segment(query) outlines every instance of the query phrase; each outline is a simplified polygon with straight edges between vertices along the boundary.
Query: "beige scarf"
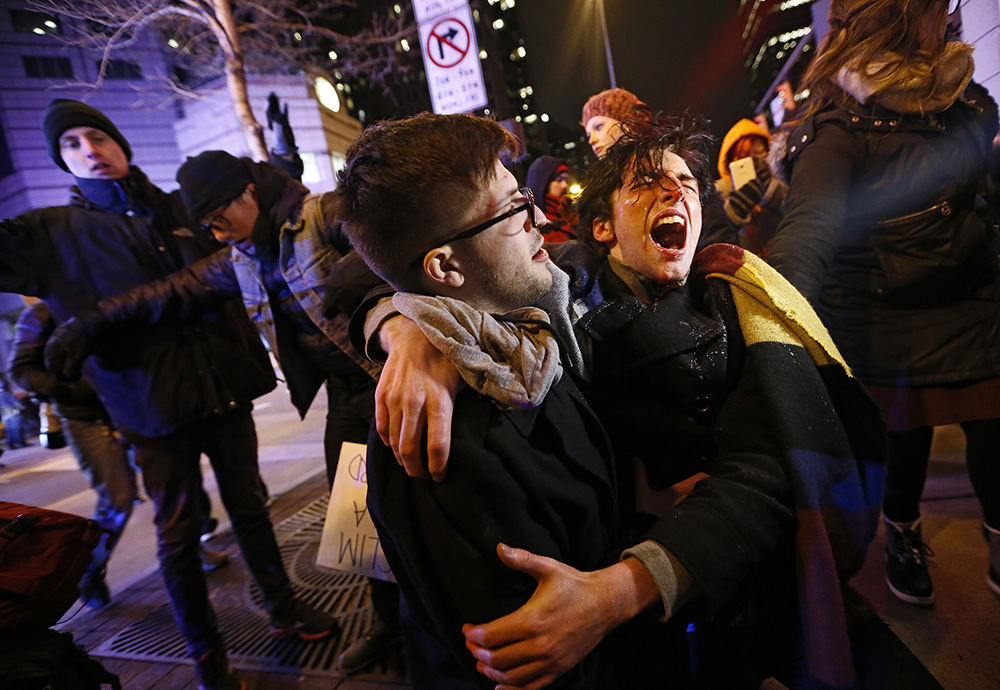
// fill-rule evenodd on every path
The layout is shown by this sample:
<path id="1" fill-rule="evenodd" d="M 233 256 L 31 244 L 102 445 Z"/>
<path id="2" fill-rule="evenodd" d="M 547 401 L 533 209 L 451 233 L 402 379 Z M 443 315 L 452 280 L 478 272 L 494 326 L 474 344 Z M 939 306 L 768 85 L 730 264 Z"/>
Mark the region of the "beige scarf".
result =
<path id="1" fill-rule="evenodd" d="M 949 42 L 930 73 L 918 72 L 908 65 L 904 64 L 887 75 L 878 75 L 879 70 L 888 64 L 889 60 L 876 60 L 861 66 L 857 61 L 840 69 L 834 82 L 863 105 L 870 100 L 893 111 L 904 114 L 924 114 L 941 112 L 949 108 L 962 93 L 971 79 L 974 69 L 971 45 L 960 42 Z M 933 83 L 933 89 L 928 93 L 928 84 Z"/>

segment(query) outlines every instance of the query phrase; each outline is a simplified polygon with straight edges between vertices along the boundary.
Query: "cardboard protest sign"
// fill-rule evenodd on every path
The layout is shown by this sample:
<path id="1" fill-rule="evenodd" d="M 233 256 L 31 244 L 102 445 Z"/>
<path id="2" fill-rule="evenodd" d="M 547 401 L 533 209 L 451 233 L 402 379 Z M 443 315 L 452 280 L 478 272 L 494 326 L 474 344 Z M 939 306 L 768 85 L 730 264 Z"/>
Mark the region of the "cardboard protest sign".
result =
<path id="1" fill-rule="evenodd" d="M 342 446 L 316 561 L 317 565 L 333 569 L 355 573 L 387 581 L 395 581 L 384 556 L 376 530 L 367 509 L 366 498 L 367 492 L 366 445 L 346 442 Z"/>

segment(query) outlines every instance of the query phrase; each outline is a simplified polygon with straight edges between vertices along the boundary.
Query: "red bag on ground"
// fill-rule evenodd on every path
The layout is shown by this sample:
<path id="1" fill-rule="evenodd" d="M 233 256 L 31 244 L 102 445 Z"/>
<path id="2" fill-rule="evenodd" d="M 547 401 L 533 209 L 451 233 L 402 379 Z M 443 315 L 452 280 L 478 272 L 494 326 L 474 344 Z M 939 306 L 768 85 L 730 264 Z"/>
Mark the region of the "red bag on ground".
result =
<path id="1" fill-rule="evenodd" d="M 78 516 L 20 504 L 0 501 L 0 633 L 48 628 L 55 624 L 79 596 L 78 584 L 90 561 L 102 531 L 95 521 Z"/>

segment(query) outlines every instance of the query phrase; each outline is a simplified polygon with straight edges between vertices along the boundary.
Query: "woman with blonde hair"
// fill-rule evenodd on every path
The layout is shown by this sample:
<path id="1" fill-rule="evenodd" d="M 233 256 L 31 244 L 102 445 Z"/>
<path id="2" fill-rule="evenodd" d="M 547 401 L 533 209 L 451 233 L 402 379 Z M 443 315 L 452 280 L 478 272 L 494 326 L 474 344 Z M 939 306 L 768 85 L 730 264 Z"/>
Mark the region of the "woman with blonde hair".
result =
<path id="1" fill-rule="evenodd" d="M 977 192 L 985 171 L 990 143 L 997 131 L 997 108 L 985 91 L 970 82 L 973 71 L 972 46 L 947 39 L 948 0 L 833 0 L 830 11 L 831 29 L 802 81 L 810 91 L 809 105 L 789 136 L 785 162 L 791 171 L 789 196 L 768 260 L 814 303 L 848 362 L 880 406 L 888 424 L 890 457 L 883 508 L 886 525 L 887 582 L 892 593 L 909 604 L 932 605 L 935 595 L 925 559 L 932 552 L 921 535 L 919 502 L 926 476 L 933 426 L 960 423 L 967 437 L 967 467 L 984 515 L 983 531 L 990 546 L 988 586 L 1000 595 L 1000 322 L 1000 273 L 995 232 Z"/>

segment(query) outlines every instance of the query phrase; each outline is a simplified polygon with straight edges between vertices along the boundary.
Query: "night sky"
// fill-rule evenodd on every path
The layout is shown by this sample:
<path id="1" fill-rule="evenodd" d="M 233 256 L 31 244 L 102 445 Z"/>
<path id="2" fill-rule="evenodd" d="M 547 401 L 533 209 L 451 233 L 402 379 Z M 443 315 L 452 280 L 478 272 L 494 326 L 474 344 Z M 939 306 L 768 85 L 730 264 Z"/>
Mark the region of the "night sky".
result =
<path id="1" fill-rule="evenodd" d="M 632 91 L 654 108 L 675 112 L 686 110 L 711 118 L 713 133 L 720 138 L 738 118 L 751 115 L 748 79 L 742 67 L 740 35 L 742 27 L 736 19 L 737 0 L 604 0 L 617 84 Z M 537 106 L 559 123 L 570 126 L 579 121 L 581 106 L 589 96 L 610 86 L 594 0 L 519 0 L 516 5 L 531 64 L 530 69 Z"/>

